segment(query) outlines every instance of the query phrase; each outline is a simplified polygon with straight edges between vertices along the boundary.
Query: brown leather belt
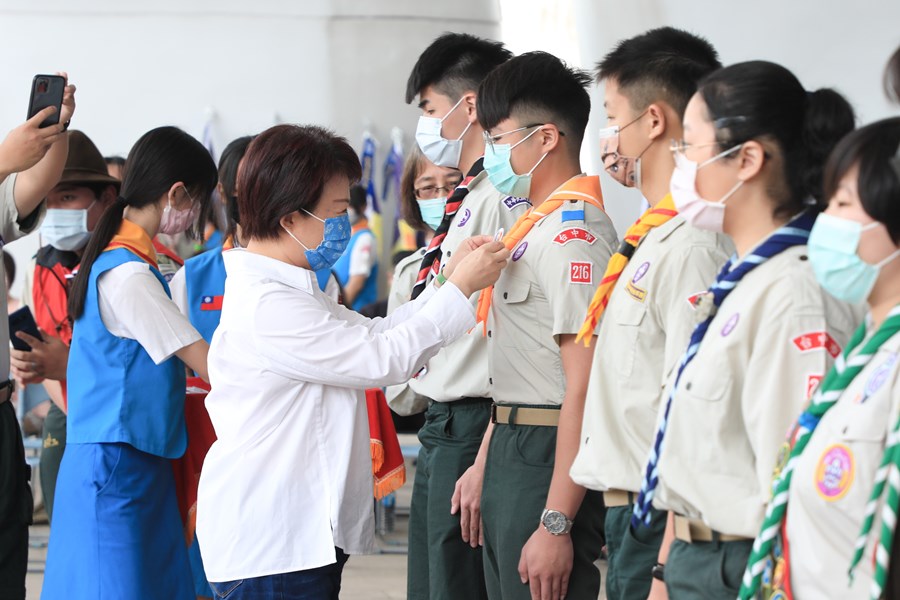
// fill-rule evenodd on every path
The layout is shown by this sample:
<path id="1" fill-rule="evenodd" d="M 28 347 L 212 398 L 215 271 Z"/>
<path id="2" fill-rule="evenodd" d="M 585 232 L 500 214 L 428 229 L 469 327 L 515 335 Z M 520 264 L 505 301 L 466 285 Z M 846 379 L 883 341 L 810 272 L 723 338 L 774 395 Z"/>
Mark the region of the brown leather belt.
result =
<path id="1" fill-rule="evenodd" d="M 752 540 L 752 538 L 736 535 L 724 534 L 711 529 L 702 522 L 679 515 L 674 515 L 675 538 L 689 543 L 721 541 L 724 542 Z"/>
<path id="2" fill-rule="evenodd" d="M 501 405 L 493 404 L 491 418 L 492 422 L 496 424 L 505 424 L 535 426 L 544 426 L 557 427 L 559 420 L 560 407 L 527 407 L 519 405 Z"/>
<path id="3" fill-rule="evenodd" d="M 628 491 L 612 489 L 603 492 L 603 496 L 604 504 L 607 508 L 627 506 L 633 504 L 637 494 Z"/>

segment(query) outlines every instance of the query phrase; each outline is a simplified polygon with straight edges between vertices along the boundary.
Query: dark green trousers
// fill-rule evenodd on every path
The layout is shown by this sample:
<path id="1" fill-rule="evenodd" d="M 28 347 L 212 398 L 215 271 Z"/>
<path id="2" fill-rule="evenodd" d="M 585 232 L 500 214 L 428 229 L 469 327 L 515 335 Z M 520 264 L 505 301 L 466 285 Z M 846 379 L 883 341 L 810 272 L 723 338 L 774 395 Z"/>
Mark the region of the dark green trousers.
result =
<path id="1" fill-rule="evenodd" d="M 33 503 L 30 486 L 30 467 L 26 464 L 23 442 L 16 414 L 11 402 L 5 400 L 0 405 L 0 600 L 24 600 L 26 595 L 25 585 L 28 557 L 28 526 L 32 523 Z M 8 398 L 9 390 L 0 390 L 0 398 Z"/>
<path id="2" fill-rule="evenodd" d="M 707 542 L 689 543 L 676 539 L 672 544 L 665 568 L 665 579 L 669 600 L 734 600 L 738 594 L 742 577 L 748 561 L 753 542 L 748 540 L 725 542 Z"/>
<path id="3" fill-rule="evenodd" d="M 606 509 L 605 530 L 608 559 L 608 567 L 606 583 L 606 592 L 608 600 L 646 600 L 652 583 L 651 569 L 658 561 L 658 554 L 665 531 L 667 513 L 652 509 L 650 525 L 633 528 L 630 523 L 633 510 L 633 504 Z"/>
<path id="4" fill-rule="evenodd" d="M 52 521 L 52 513 L 55 496 L 56 482 L 66 443 L 67 416 L 56 404 L 52 403 L 43 425 L 43 446 L 40 458 L 40 479 L 45 508 L 49 519 Z"/>
<path id="5" fill-rule="evenodd" d="M 487 596 L 484 580 L 481 548 L 474 549 L 462 540 L 459 515 L 450 515 L 451 500 L 457 480 L 473 464 L 490 418 L 491 401 L 487 399 L 463 399 L 449 403 L 432 403 L 425 414 L 425 423 L 417 435 L 422 445 L 418 458 L 412 496 L 409 530 L 408 573 L 408 600 L 485 600 Z"/>
<path id="6" fill-rule="evenodd" d="M 556 427 L 509 425 L 497 424 L 493 430 L 485 472 L 482 499 L 482 515 L 484 530 L 484 553 L 485 575 L 489 597 L 493 600 L 531 600 L 530 587 L 521 582 L 518 569 L 522 548 L 540 524 L 540 517 L 545 506 L 553 471 L 557 432 Z M 570 600 L 597 600 L 600 590 L 600 573 L 594 562 L 599 559 L 603 545 L 604 509 L 600 492 L 589 491 L 575 517 L 571 534 L 574 552 L 574 561 L 566 598 Z"/>

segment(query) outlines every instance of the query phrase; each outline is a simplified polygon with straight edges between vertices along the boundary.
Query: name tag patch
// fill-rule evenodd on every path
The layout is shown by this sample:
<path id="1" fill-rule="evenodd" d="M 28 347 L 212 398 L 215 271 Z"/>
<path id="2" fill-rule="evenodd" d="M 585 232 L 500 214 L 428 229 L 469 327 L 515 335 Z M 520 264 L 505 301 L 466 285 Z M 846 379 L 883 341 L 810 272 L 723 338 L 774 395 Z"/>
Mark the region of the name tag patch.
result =
<path id="1" fill-rule="evenodd" d="M 526 198 L 515 197 L 509 196 L 503 200 L 503 203 L 509 211 L 518 206 L 524 204 L 530 206 L 530 201 Z"/>
<path id="2" fill-rule="evenodd" d="M 647 294 L 647 291 L 638 287 L 634 284 L 632 280 L 626 284 L 626 288 L 625 288 L 629 295 L 640 302 L 644 302 Z"/>
<path id="3" fill-rule="evenodd" d="M 852 483 L 855 473 L 855 463 L 853 455 L 849 447 L 843 444 L 835 444 L 825 449 L 819 461 L 815 471 L 815 485 L 817 493 L 825 500 L 831 502 L 839 500 L 847 494 Z"/>
<path id="4" fill-rule="evenodd" d="M 589 262 L 578 262 L 574 261 L 569 263 L 569 282 L 573 284 L 592 284 L 592 270 L 593 264 Z"/>
<path id="5" fill-rule="evenodd" d="M 590 232 L 583 228 L 576 227 L 572 227 L 563 230 L 556 235 L 553 241 L 556 244 L 564 246 L 573 241 L 577 240 L 592 244 L 596 241 L 596 237 Z"/>

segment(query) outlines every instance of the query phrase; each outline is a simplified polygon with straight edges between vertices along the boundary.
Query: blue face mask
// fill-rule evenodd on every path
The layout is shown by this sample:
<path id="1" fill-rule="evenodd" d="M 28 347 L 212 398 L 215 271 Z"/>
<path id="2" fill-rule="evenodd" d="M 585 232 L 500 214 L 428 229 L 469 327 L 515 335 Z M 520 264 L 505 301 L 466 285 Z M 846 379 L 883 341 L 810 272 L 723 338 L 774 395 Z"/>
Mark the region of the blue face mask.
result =
<path id="1" fill-rule="evenodd" d="M 515 173 L 511 164 L 511 150 L 525 141 L 541 129 L 538 127 L 514 145 L 506 144 L 496 144 L 489 141 L 485 144 L 484 167 L 493 186 L 501 193 L 516 197 L 529 198 L 532 177 L 532 173 L 546 157 L 546 152 L 527 174 L 519 175 Z M 526 129 L 525 127 L 507 132 L 502 135 Z"/>
<path id="2" fill-rule="evenodd" d="M 430 199 L 416 199 L 423 220 L 431 229 L 436 231 L 444 216 L 447 196 Z"/>
<path id="3" fill-rule="evenodd" d="M 877 280 L 881 268 L 900 255 L 900 249 L 875 265 L 864 262 L 857 254 L 858 246 L 863 233 L 878 226 L 880 222 L 874 222 L 864 226 L 858 222 L 822 213 L 818 216 L 808 241 L 809 258 L 817 279 L 821 286 L 834 297 L 850 303 L 857 304 L 867 299 Z"/>
<path id="4" fill-rule="evenodd" d="M 351 236 L 351 228 L 349 216 L 345 214 L 324 220 L 308 211 L 304 210 L 303 212 L 324 224 L 323 240 L 315 249 L 311 249 L 304 244 L 292 233 L 286 227 L 282 226 L 286 233 L 295 241 L 305 249 L 305 257 L 308 261 L 310 270 L 317 271 L 324 269 L 329 269 L 336 263 L 347 247 Z"/>

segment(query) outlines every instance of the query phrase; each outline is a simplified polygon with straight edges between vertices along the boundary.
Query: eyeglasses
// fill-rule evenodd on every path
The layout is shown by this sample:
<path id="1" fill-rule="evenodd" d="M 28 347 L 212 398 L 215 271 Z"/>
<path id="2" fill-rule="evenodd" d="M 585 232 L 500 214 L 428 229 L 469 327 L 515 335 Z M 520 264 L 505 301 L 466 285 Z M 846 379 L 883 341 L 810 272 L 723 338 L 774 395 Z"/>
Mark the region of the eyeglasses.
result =
<path id="1" fill-rule="evenodd" d="M 490 132 L 484 130 L 483 135 L 485 144 L 488 145 L 493 149 L 493 145 L 499 141 L 503 137 L 517 132 L 544 126 L 546 123 L 534 123 L 526 126 L 492 135 Z M 559 133 L 560 136 L 565 136 L 564 132 L 560 130 Z"/>
<path id="2" fill-rule="evenodd" d="M 457 186 L 461 183 L 461 179 L 454 182 L 449 182 L 444 186 L 429 185 L 414 189 L 416 198 L 422 200 L 438 198 L 443 195 L 450 195 Z"/>
<path id="3" fill-rule="evenodd" d="M 689 144 L 683 140 L 675 140 L 671 140 L 670 149 L 673 154 L 678 153 L 684 154 L 688 148 L 701 148 L 719 145 L 719 142 L 714 142 L 702 144 Z"/>

